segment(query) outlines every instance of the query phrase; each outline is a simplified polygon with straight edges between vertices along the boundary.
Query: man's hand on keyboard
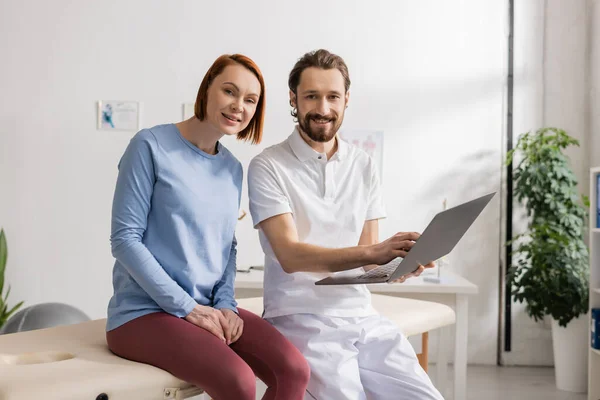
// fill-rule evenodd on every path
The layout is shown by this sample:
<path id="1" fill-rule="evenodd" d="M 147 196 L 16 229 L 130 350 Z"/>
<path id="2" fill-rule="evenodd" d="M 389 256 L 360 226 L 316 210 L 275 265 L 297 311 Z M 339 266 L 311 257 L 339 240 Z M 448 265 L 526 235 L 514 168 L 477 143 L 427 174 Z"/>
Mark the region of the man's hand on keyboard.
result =
<path id="1" fill-rule="evenodd" d="M 404 275 L 401 277 L 391 282 L 392 283 L 401 283 L 405 282 L 408 278 L 412 277 L 416 277 L 420 275 L 426 268 L 433 268 L 436 264 L 432 262 L 424 266 L 420 265 L 418 269 L 411 273 Z"/>
<path id="2" fill-rule="evenodd" d="M 415 232 L 400 232 L 382 242 L 371 246 L 372 250 L 371 255 L 371 263 L 380 265 L 384 265 L 398 257 L 405 257 L 407 253 L 414 244 L 416 240 L 420 237 L 420 234 Z"/>

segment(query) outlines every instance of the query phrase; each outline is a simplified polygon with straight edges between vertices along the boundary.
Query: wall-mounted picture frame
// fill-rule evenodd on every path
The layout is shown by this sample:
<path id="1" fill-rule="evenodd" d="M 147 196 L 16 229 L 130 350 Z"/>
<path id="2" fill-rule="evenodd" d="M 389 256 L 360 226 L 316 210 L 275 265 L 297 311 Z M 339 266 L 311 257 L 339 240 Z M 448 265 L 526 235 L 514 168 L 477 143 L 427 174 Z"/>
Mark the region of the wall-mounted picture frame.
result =
<path id="1" fill-rule="evenodd" d="M 193 103 L 184 103 L 182 107 L 182 116 L 183 120 L 186 120 L 194 116 L 194 108 L 195 104 Z"/>
<path id="2" fill-rule="evenodd" d="M 97 129 L 102 130 L 135 131 L 140 131 L 140 103 L 135 101 L 126 101 L 100 100 L 98 102 Z"/>
<path id="3" fill-rule="evenodd" d="M 383 173 L 383 156 L 384 132 L 379 130 L 359 129 L 342 129 L 339 133 L 341 139 L 365 151 L 374 161 L 377 167 L 379 173 L 380 181 L 382 181 Z"/>

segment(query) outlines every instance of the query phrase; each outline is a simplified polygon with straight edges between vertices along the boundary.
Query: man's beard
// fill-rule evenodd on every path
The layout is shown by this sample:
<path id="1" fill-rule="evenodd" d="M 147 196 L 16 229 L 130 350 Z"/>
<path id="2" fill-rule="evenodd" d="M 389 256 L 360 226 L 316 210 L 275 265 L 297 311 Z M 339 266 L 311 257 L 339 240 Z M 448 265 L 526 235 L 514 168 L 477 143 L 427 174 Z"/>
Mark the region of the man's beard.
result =
<path id="1" fill-rule="evenodd" d="M 299 125 L 302 131 L 312 140 L 316 142 L 327 142 L 333 139 L 340 127 L 342 123 L 344 115 L 342 114 L 340 118 L 335 111 L 331 111 L 329 115 L 323 115 L 316 113 L 308 113 L 302 118 L 298 118 Z M 317 120 L 322 119 L 326 119 L 330 121 L 326 126 L 312 128 L 310 123 L 312 119 Z"/>

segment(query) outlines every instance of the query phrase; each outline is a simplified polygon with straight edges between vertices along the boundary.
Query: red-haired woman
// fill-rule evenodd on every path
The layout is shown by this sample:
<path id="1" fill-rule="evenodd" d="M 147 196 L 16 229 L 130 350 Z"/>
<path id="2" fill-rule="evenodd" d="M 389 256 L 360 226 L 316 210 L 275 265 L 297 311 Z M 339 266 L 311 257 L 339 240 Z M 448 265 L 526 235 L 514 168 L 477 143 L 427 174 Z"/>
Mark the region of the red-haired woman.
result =
<path id="1" fill-rule="evenodd" d="M 233 289 L 236 267 L 236 241 L 234 234 L 238 214 L 243 176 L 242 165 L 219 141 L 225 134 L 254 143 L 260 143 L 264 118 L 265 90 L 262 74 L 253 61 L 243 55 L 223 55 L 216 60 L 205 75 L 198 92 L 194 117 L 180 123 L 161 125 L 140 131 L 133 137 L 120 161 L 112 212 L 111 243 L 112 253 L 116 260 L 113 271 L 114 293 L 108 305 L 107 342 L 112 352 L 124 358 L 153 365 L 205 390 L 213 399 L 242 400 L 255 398 L 255 374 L 269 387 L 263 399 L 302 400 L 309 378 L 309 368 L 303 356 L 275 328 L 259 317 L 236 306 Z"/>

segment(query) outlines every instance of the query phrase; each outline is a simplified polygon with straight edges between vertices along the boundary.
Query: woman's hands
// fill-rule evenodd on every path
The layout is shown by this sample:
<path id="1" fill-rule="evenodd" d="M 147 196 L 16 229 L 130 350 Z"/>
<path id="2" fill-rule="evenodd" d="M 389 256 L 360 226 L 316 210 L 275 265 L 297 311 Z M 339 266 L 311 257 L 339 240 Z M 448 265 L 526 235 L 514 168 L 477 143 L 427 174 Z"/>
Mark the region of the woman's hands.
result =
<path id="1" fill-rule="evenodd" d="M 208 306 L 196 305 L 190 314 L 185 317 L 185 320 L 197 326 L 206 330 L 226 343 L 225 332 L 229 330 L 229 325 L 227 320 L 223 314 L 218 310 Z"/>
<path id="2" fill-rule="evenodd" d="M 218 310 L 212 307 L 196 305 L 192 312 L 185 317 L 185 320 L 213 334 L 228 345 L 237 341 L 243 332 L 243 321 L 236 313 L 229 309 L 224 309 Z"/>
<path id="3" fill-rule="evenodd" d="M 228 345 L 233 343 L 237 341 L 241 337 L 243 330 L 243 320 L 233 311 L 229 309 L 223 309 L 219 310 L 224 316 L 227 320 L 228 324 L 228 329 L 224 331 L 226 340 Z"/>

